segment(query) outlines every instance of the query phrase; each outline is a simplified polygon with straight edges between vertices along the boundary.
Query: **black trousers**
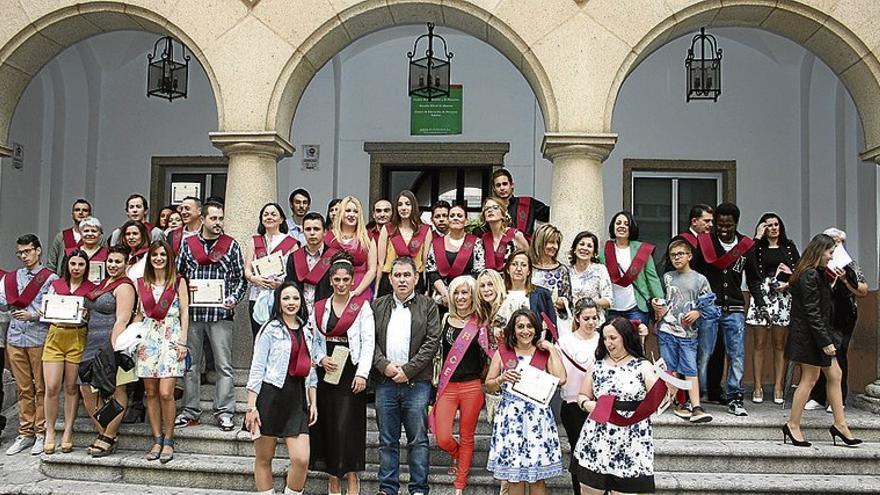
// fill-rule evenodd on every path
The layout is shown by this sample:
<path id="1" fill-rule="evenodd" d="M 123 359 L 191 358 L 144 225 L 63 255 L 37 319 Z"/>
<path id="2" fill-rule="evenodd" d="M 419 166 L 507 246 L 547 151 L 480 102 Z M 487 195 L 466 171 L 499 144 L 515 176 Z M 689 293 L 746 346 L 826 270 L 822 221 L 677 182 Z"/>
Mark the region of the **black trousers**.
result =
<path id="1" fill-rule="evenodd" d="M 0 411 L 3 411 L 4 393 L 2 381 L 3 371 L 5 367 L 5 348 L 0 346 Z M 4 429 L 6 421 L 4 416 L 0 415 L 0 433 Z"/>
<path id="2" fill-rule="evenodd" d="M 578 463 L 574 454 L 575 448 L 582 429 L 587 418 L 587 413 L 580 409 L 576 403 L 571 402 L 567 402 L 562 405 L 560 413 L 562 424 L 566 432 L 570 445 L 571 456 L 570 467 L 573 491 L 574 495 L 580 495 L 580 483 L 577 477 L 577 467 Z"/>
<path id="3" fill-rule="evenodd" d="M 842 339 L 840 347 L 836 353 L 838 364 L 842 372 L 841 388 L 843 401 L 845 405 L 848 393 L 848 348 L 852 335 L 852 329 L 849 332 L 842 335 Z M 826 390 L 827 382 L 824 373 L 820 373 L 819 378 L 812 390 L 810 396 L 811 399 L 823 405 L 827 405 L 827 394 Z"/>
<path id="4" fill-rule="evenodd" d="M 725 349 L 723 332 L 719 331 L 716 341 L 716 345 L 707 364 L 707 381 L 706 385 L 707 397 L 708 401 L 716 402 L 720 401 L 725 396 L 722 384 L 725 360 Z"/>

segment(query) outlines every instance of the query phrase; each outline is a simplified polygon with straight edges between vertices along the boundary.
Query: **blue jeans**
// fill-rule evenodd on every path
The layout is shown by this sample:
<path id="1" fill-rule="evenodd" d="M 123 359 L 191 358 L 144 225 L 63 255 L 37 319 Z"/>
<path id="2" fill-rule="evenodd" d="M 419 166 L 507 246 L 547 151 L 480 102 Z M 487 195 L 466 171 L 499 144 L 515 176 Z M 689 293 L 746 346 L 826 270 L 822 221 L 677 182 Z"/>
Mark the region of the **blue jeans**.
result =
<path id="1" fill-rule="evenodd" d="M 721 317 L 717 320 L 709 322 L 698 320 L 698 336 L 699 340 L 698 359 L 699 379 L 702 392 L 705 392 L 707 384 L 707 370 L 709 359 L 715 347 L 719 330 L 722 332 L 728 364 L 727 380 L 725 394 L 727 400 L 742 399 L 742 382 L 744 371 L 745 351 L 744 347 L 745 333 L 745 315 L 741 312 L 734 312 L 722 311 Z"/>
<path id="2" fill-rule="evenodd" d="M 427 410 L 432 388 L 430 381 L 418 381 L 402 384 L 388 380 L 375 387 L 375 403 L 380 445 L 379 449 L 380 463 L 378 476 L 379 490 L 391 495 L 397 495 L 399 488 L 399 455 L 401 426 L 405 427 L 407 439 L 407 449 L 410 477 L 409 494 L 428 494 L 429 446 L 428 437 Z"/>
<path id="3" fill-rule="evenodd" d="M 606 320 L 607 321 L 617 316 L 623 317 L 629 320 L 636 320 L 640 321 L 650 328 L 650 313 L 640 311 L 637 306 L 631 309 L 623 311 L 613 310 L 608 309 L 608 316 Z"/>

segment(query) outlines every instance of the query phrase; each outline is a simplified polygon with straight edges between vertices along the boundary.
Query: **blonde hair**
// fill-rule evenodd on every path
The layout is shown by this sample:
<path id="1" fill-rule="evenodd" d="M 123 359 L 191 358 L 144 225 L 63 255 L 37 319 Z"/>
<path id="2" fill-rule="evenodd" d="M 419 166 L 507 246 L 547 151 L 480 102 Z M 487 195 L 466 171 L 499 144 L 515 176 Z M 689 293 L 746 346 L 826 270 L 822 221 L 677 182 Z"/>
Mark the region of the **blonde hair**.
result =
<path id="1" fill-rule="evenodd" d="M 503 301 L 507 295 L 507 291 L 502 277 L 500 273 L 493 269 L 485 269 L 479 273 L 475 281 L 476 289 L 477 306 L 476 309 L 479 320 L 483 323 L 490 324 L 497 313 Z M 480 280 L 488 277 L 492 284 L 496 294 L 496 298 L 491 303 L 483 300 L 480 296 L 479 290 Z"/>
<path id="2" fill-rule="evenodd" d="M 529 247 L 528 253 L 533 264 L 538 263 L 541 257 L 544 253 L 544 248 L 547 243 L 555 240 L 560 248 L 562 243 L 562 234 L 556 227 L 550 224 L 543 224 L 535 232 Z M 558 261 L 559 248 L 557 252 L 552 261 Z"/>
<path id="3" fill-rule="evenodd" d="M 449 316 L 462 320 L 466 320 L 471 314 L 475 314 L 479 317 L 477 310 L 479 303 L 477 291 L 476 279 L 469 275 L 462 275 L 454 278 L 449 284 L 448 289 L 447 305 Z M 458 309 L 455 304 L 454 299 L 454 293 L 462 286 L 466 286 L 471 290 L 470 313 L 465 315 L 460 314 Z"/>
<path id="4" fill-rule="evenodd" d="M 499 207 L 502 214 L 501 221 L 504 228 L 506 228 L 510 226 L 512 222 L 507 209 L 504 207 L 505 203 L 500 197 L 492 195 L 486 197 L 483 201 L 481 207 L 480 218 L 482 222 L 482 225 L 489 225 L 486 221 L 484 211 L 486 206 L 489 201 L 496 203 Z"/>
<path id="5" fill-rule="evenodd" d="M 371 241 L 367 232 L 364 219 L 364 211 L 359 200 L 353 196 L 350 195 L 343 198 L 338 204 L 337 212 L 332 222 L 331 231 L 336 239 L 341 240 L 342 236 L 342 223 L 346 208 L 350 204 L 354 205 L 358 210 L 358 222 L 356 228 L 356 238 L 359 244 L 363 248 L 367 250 Z"/>

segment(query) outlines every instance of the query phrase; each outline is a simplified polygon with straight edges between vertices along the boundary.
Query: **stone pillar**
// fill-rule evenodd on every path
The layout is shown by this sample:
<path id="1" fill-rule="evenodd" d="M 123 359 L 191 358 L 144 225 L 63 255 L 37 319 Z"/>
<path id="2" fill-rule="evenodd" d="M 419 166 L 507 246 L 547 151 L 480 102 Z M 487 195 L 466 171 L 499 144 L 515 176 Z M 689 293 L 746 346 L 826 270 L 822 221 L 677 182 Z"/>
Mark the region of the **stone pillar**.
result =
<path id="1" fill-rule="evenodd" d="M 12 148 L 8 146 L 2 142 L 0 142 L 0 158 L 13 156 L 12 155 Z"/>
<path id="2" fill-rule="evenodd" d="M 294 148 L 289 142 L 274 132 L 214 132 L 209 134 L 212 143 L 228 157 L 228 171 L 225 204 L 225 232 L 236 238 L 244 250 L 244 243 L 255 233 L 259 211 L 266 202 L 277 202 L 277 162 L 280 158 L 292 155 Z M 233 347 L 233 362 L 236 368 L 249 368 L 252 349 L 252 335 L 249 320 L 246 297 L 236 310 L 235 327 L 235 337 Z"/>
<path id="3" fill-rule="evenodd" d="M 609 155 L 617 140 L 617 134 L 605 133 L 546 133 L 542 145 L 542 155 L 553 163 L 551 195 L 551 223 L 558 227 L 563 235 L 563 245 L 560 251 L 567 251 L 567 246 L 578 232 L 589 229 L 602 239 L 605 228 L 602 163 Z"/>

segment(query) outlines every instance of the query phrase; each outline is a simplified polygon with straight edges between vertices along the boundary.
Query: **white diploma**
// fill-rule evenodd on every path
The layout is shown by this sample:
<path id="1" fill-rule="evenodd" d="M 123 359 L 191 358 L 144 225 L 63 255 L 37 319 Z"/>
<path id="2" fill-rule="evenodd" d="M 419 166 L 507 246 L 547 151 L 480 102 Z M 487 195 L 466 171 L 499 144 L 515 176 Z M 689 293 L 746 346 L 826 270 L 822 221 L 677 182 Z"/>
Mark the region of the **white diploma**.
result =
<path id="1" fill-rule="evenodd" d="M 850 264 L 853 261 L 851 257 L 843 246 L 844 245 L 839 245 L 833 250 L 831 259 L 828 263 L 827 268 L 833 270 L 839 268 L 843 268 Z"/>
<path id="2" fill-rule="evenodd" d="M 520 364 L 517 369 L 520 374 L 520 380 L 510 387 L 510 392 L 517 396 L 538 406 L 547 406 L 555 393 L 559 384 L 559 380 L 556 376 L 538 369 L 528 364 Z"/>
<path id="3" fill-rule="evenodd" d="M 96 261 L 94 262 L 89 262 L 88 280 L 93 283 L 98 284 L 104 279 L 106 267 L 105 262 L 101 261 Z"/>
<path id="4" fill-rule="evenodd" d="M 327 372 L 324 377 L 324 381 L 329 384 L 336 385 L 339 383 L 341 376 L 347 360 L 348 360 L 350 352 L 349 348 L 343 346 L 337 345 L 332 353 L 331 358 L 337 367 L 335 372 Z"/>
<path id="5" fill-rule="evenodd" d="M 222 279 L 193 279 L 188 282 L 192 291 L 191 296 L 190 306 L 205 307 L 220 307 L 224 306 L 225 294 L 225 281 Z"/>
<path id="6" fill-rule="evenodd" d="M 252 262 L 252 267 L 255 274 L 260 277 L 269 278 L 274 277 L 283 278 L 285 274 L 285 269 L 282 255 L 279 251 L 260 258 L 255 258 Z"/>
<path id="7" fill-rule="evenodd" d="M 82 323 L 84 303 L 83 297 L 53 294 L 46 294 L 42 301 L 42 314 L 41 321 L 49 323 L 61 323 L 78 325 Z"/>

